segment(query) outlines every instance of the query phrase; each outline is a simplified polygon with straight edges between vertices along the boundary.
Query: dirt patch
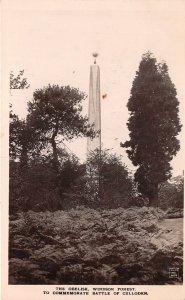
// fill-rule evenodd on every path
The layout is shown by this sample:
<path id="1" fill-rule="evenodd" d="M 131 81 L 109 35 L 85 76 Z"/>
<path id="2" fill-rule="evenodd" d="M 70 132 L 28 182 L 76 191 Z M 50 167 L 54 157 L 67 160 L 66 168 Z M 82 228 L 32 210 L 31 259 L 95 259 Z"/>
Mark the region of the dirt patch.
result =
<path id="1" fill-rule="evenodd" d="M 151 240 L 151 242 L 157 246 L 159 248 L 161 248 L 165 246 L 174 246 L 178 244 L 183 242 L 183 218 L 178 218 L 174 219 L 165 219 L 159 222 L 159 229 L 158 233 L 153 236 Z"/>

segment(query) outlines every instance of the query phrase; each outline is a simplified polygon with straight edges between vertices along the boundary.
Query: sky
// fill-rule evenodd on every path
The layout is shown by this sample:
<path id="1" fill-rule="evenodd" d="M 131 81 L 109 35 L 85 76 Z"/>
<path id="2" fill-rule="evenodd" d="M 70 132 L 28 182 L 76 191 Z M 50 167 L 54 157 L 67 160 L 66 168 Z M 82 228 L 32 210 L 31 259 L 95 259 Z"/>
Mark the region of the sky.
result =
<path id="1" fill-rule="evenodd" d="M 97 51 L 99 55 L 97 62 L 100 67 L 101 79 L 101 95 L 107 94 L 107 98 L 101 99 L 102 139 L 103 147 L 121 155 L 124 163 L 132 170 L 134 169 L 124 149 L 120 147 L 120 142 L 126 142 L 129 133 L 126 125 L 129 115 L 126 107 L 134 78 L 143 54 L 150 50 L 159 61 L 165 60 L 169 68 L 169 74 L 176 87 L 178 99 L 180 103 L 180 118 L 183 125 L 185 106 L 185 29 L 185 1 L 181 0 L 127 0 L 111 0 L 85 0 L 49 1 L 45 0 L 15 1 L 4 1 L 3 12 L 3 20 L 4 64 L 7 75 L 12 70 L 16 73 L 23 68 L 31 88 L 25 90 L 11 91 L 10 100 L 13 105 L 13 110 L 21 117 L 25 117 L 27 101 L 31 100 L 34 91 L 49 84 L 70 85 L 84 91 L 88 96 L 89 88 L 89 76 L 90 66 L 93 62 L 92 52 Z M 172 162 L 174 176 L 182 174 L 184 157 L 183 129 L 180 135 L 181 149 Z M 81 160 L 85 160 L 87 142 L 85 138 L 66 144 Z M 88 105 L 88 97 L 83 104 L 83 114 L 87 113 Z"/>

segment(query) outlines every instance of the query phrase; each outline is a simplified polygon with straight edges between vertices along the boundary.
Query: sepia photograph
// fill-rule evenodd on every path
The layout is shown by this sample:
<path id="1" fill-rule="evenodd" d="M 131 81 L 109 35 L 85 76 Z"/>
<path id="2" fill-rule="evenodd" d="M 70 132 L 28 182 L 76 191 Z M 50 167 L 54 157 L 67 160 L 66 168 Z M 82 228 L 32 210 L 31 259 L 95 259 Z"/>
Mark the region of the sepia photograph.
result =
<path id="1" fill-rule="evenodd" d="M 7 121 L 8 147 L 7 166 L 8 174 L 7 179 L 8 193 L 3 200 L 3 214 L 7 214 L 7 284 L 13 288 L 17 286 L 75 286 L 75 289 L 61 289 L 59 295 L 91 295 L 87 286 L 96 286 L 92 295 L 113 295 L 112 291 L 129 291 L 129 296 L 146 295 L 144 286 L 183 286 L 184 147 L 183 123 L 185 104 L 185 4 L 184 0 L 94 1 L 44 1 L 3 1 L 2 9 L 3 23 L 3 69 L 5 77 L 6 93 Z M 15 299 L 7 297 L 5 292 L 4 300 Z"/>

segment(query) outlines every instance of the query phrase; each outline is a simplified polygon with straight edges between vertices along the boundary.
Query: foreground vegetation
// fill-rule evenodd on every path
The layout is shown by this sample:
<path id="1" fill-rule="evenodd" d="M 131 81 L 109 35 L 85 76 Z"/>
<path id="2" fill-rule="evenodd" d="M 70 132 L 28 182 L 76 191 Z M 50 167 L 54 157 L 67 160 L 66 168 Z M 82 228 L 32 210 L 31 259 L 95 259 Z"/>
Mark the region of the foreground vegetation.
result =
<path id="1" fill-rule="evenodd" d="M 176 240 L 168 239 L 168 234 L 170 230 L 161 226 L 166 213 L 159 209 L 145 207 L 141 208 L 134 207 L 126 209 L 122 208 L 109 210 L 98 210 L 82 207 L 66 211 L 46 212 L 23 212 L 11 217 L 10 224 L 9 271 L 9 283 L 12 284 L 178 284 L 182 283 L 182 270 L 183 256 L 182 239 Z M 179 278 L 169 278 L 169 267 L 175 267 L 179 268 Z M 160 243 L 157 242 L 160 235 Z"/>

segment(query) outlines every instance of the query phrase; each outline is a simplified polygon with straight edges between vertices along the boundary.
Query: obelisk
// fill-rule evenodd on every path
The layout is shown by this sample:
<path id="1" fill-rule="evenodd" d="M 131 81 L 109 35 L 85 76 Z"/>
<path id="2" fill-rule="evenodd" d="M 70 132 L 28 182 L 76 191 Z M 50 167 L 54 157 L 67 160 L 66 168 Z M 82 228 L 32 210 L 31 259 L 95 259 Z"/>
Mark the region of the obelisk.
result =
<path id="1" fill-rule="evenodd" d="M 97 132 L 96 136 L 92 139 L 93 138 L 88 138 L 87 145 L 87 152 L 88 154 L 95 150 L 100 151 L 101 151 L 101 115 L 100 94 L 100 69 L 98 65 L 96 63 L 96 59 L 98 55 L 97 53 L 93 53 L 94 61 L 94 65 L 90 65 L 90 74 L 89 95 L 89 109 L 88 113 L 89 121 L 90 125 L 93 125 L 93 129 Z"/>
<path id="2" fill-rule="evenodd" d="M 100 169 L 101 149 L 101 117 L 100 94 L 100 68 L 96 63 L 96 59 L 98 55 L 97 53 L 93 53 L 94 61 L 94 65 L 90 65 L 90 73 L 89 96 L 89 110 L 88 112 L 89 124 L 93 126 L 93 130 L 94 130 L 96 134 L 94 138 L 88 137 L 87 142 L 87 169 L 86 167 L 87 175 L 87 179 L 88 177 L 86 188 L 87 186 L 87 193 L 88 199 L 92 202 L 96 202 L 94 201 L 100 200 L 100 172 L 99 174 Z"/>

